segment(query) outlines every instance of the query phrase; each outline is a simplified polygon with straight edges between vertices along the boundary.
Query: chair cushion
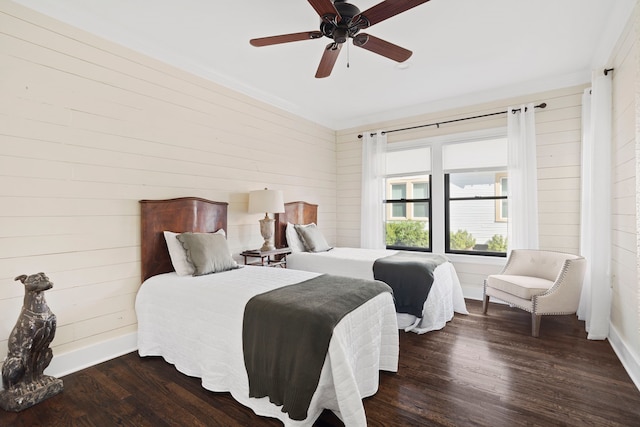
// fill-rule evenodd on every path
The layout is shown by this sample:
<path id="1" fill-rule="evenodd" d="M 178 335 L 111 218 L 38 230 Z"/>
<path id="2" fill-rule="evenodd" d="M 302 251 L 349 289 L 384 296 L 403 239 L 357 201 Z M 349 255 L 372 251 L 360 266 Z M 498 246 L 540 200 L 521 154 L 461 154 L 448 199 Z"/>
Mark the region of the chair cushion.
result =
<path id="1" fill-rule="evenodd" d="M 552 281 L 536 277 L 527 276 L 511 275 L 497 274 L 499 275 L 489 275 L 487 279 L 487 286 L 491 287 L 516 296 L 523 299 L 531 300 L 534 295 L 538 295 L 544 293 L 555 283 Z"/>

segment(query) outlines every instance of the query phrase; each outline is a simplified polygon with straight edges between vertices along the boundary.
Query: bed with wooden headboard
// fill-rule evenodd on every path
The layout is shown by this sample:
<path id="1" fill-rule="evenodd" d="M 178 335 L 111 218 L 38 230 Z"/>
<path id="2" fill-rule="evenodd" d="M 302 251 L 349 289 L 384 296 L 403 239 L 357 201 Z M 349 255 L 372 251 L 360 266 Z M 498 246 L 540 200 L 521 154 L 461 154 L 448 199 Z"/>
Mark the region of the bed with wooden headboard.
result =
<path id="1" fill-rule="evenodd" d="M 155 275 L 174 271 L 165 240 L 164 231 L 181 232 L 187 231 L 208 233 L 223 229 L 226 233 L 227 225 L 227 216 L 228 202 L 217 202 L 195 197 L 183 197 L 165 200 L 140 200 L 141 214 L 141 265 L 143 281 Z"/>
<path id="2" fill-rule="evenodd" d="M 366 426 L 366 418 L 362 398 L 375 394 L 378 386 L 379 370 L 396 371 L 398 362 L 398 334 L 392 295 L 386 292 L 370 299 L 349 313 L 335 325 L 317 387 L 309 406 L 306 419 L 296 422 L 267 398 L 249 398 L 248 376 L 243 355 L 243 316 L 247 303 L 257 295 L 319 277 L 317 273 L 265 267 L 247 266 L 200 276 L 179 275 L 175 270 L 168 252 L 165 230 L 181 234 L 198 233 L 212 233 L 227 228 L 227 203 L 191 197 L 164 200 L 141 200 L 141 262 L 143 283 L 136 296 L 136 312 L 138 319 L 138 349 L 140 356 L 161 356 L 183 373 L 201 378 L 203 387 L 216 392 L 229 392 L 241 404 L 251 408 L 258 415 L 280 419 L 285 425 L 311 425 L 324 409 L 331 410 L 348 425 Z M 367 338 L 353 341 L 352 336 Z"/>
<path id="3" fill-rule="evenodd" d="M 292 244 L 287 241 L 287 229 L 296 224 L 317 224 L 318 206 L 303 201 L 285 203 L 285 213 L 275 214 L 276 228 L 274 239 L 277 247 L 291 247 L 293 252 L 287 256 L 287 268 L 314 272 L 332 274 L 374 280 L 374 263 L 380 259 L 404 252 L 393 250 L 335 247 L 328 251 L 312 252 L 304 249 L 304 244 L 299 241 Z M 409 314 L 400 308 L 397 313 L 398 325 L 402 330 L 423 333 L 441 329 L 454 317 L 454 313 L 468 314 L 460 283 L 453 264 L 447 261 L 439 265 L 428 273 L 433 276 L 433 281 L 421 313 Z M 412 252 L 411 257 L 436 258 L 432 254 Z M 290 231 L 289 237 L 297 238 L 296 233 Z M 422 281 L 415 286 L 423 286 Z"/>
<path id="4" fill-rule="evenodd" d="M 291 202 L 285 203 L 285 212 L 275 214 L 275 230 L 274 241 L 276 248 L 280 248 L 287 247 L 286 231 L 288 223 L 297 224 L 304 224 L 317 223 L 317 213 L 318 205 L 309 203 L 302 201 Z"/>

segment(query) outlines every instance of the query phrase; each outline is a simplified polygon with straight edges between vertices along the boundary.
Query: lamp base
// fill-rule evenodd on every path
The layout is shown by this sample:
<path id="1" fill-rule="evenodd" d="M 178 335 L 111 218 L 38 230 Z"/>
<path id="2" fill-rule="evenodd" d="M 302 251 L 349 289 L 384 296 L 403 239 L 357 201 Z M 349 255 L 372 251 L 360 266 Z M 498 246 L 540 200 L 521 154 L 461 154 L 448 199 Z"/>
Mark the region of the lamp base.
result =
<path id="1" fill-rule="evenodd" d="M 275 220 L 270 218 L 266 214 L 264 219 L 259 220 L 260 224 L 261 235 L 264 239 L 264 243 L 260 249 L 263 252 L 268 251 L 275 250 L 274 242 L 273 235 L 274 237 Z"/>
<path id="2" fill-rule="evenodd" d="M 274 245 L 271 243 L 265 242 L 261 248 L 260 249 L 261 252 L 271 251 L 276 249 Z"/>

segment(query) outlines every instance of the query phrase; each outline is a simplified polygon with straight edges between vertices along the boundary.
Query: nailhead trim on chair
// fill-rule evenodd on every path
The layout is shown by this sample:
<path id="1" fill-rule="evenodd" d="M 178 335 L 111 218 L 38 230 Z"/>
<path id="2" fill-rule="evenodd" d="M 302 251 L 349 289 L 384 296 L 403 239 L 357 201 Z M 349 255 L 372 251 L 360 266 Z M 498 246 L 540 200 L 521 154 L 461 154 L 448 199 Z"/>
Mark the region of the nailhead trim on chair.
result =
<path id="1" fill-rule="evenodd" d="M 548 295 L 554 292 L 560 285 L 564 279 L 568 272 L 569 267 L 572 260 L 565 260 L 562 268 L 556 280 L 556 284 L 543 293 L 532 297 L 533 305 L 533 312 L 531 313 L 536 313 L 537 305 L 537 297 Z M 571 311 L 572 312 L 555 312 L 540 314 L 543 315 L 566 315 L 575 313 Z"/>

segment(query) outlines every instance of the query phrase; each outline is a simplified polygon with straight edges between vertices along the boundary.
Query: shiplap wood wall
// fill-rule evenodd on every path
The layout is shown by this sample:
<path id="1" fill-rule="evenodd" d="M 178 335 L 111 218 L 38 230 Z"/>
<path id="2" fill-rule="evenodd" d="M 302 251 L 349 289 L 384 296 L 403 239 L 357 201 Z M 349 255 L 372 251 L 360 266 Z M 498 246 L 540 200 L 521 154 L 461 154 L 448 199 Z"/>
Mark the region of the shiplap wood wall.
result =
<path id="1" fill-rule="evenodd" d="M 579 243 L 580 113 L 581 86 L 419 116 L 335 132 L 57 22 L 8 1 L 0 3 L 0 265 L 0 349 L 4 348 L 22 303 L 22 286 L 13 280 L 18 274 L 46 271 L 56 284 L 46 295 L 60 322 L 53 348 L 57 355 L 135 331 L 134 297 L 140 284 L 138 199 L 195 196 L 230 202 L 229 239 L 234 253 L 261 243 L 256 216 L 246 214 L 247 191 L 265 187 L 284 189 L 286 201 L 303 200 L 319 204 L 319 223 L 332 245 L 359 246 L 361 146 L 356 134 L 368 130 L 397 128 L 491 112 L 524 102 L 547 102 L 548 108 L 537 113 L 539 183 L 540 241 L 543 248 L 577 252 Z M 637 256 L 638 200 L 640 185 L 636 183 L 640 124 L 638 10 L 636 6 L 635 23 L 626 30 L 614 54 L 615 155 L 614 222 L 614 305 L 612 321 L 639 356 Z M 389 135 L 390 143 L 426 137 L 505 126 L 505 118 L 493 118 Z M 500 265 L 458 261 L 454 263 L 468 296 L 477 296 L 484 278 Z"/>
<path id="2" fill-rule="evenodd" d="M 612 54 L 610 65 L 614 70 L 612 76 L 613 98 L 613 128 L 612 136 L 613 144 L 612 167 L 613 174 L 612 183 L 612 291 L 611 324 L 620 338 L 636 359 L 636 364 L 640 365 L 640 276 L 638 271 L 640 264 L 638 256 L 640 221 L 640 183 L 638 179 L 640 166 L 640 1 L 635 8 L 633 18 L 629 21 Z"/>
<path id="3" fill-rule="evenodd" d="M 134 300 L 140 283 L 139 200 L 194 196 L 229 202 L 229 243 L 234 253 L 261 245 L 258 220 L 262 216 L 246 214 L 248 192 L 266 187 L 284 190 L 285 201 L 304 200 L 319 204 L 319 224 L 330 242 L 335 242 L 336 159 L 335 132 L 210 82 L 98 38 L 10 2 L 0 2 L 0 349 L 7 349 L 7 339 L 22 306 L 23 286 L 13 280 L 17 275 L 45 271 L 56 285 L 45 295 L 59 322 L 53 348 L 56 355 L 136 331 Z"/>
<path id="4" fill-rule="evenodd" d="M 366 131 L 397 129 L 502 111 L 511 106 L 532 102 L 536 104 L 546 101 L 547 107 L 536 111 L 539 219 L 540 247 L 544 249 L 579 253 L 580 217 L 581 111 L 581 98 L 584 85 L 451 110 L 340 131 L 337 136 L 338 165 L 337 174 L 338 189 L 337 200 L 341 220 L 338 225 L 338 246 L 358 246 L 360 241 L 361 142 L 357 135 Z M 506 127 L 506 114 L 456 123 L 387 134 L 389 144 L 438 136 L 502 127 Z M 502 263 L 474 261 L 472 257 L 455 257 L 454 263 L 467 297 L 480 297 L 482 293 L 482 284 L 487 275 L 499 271 Z"/>

